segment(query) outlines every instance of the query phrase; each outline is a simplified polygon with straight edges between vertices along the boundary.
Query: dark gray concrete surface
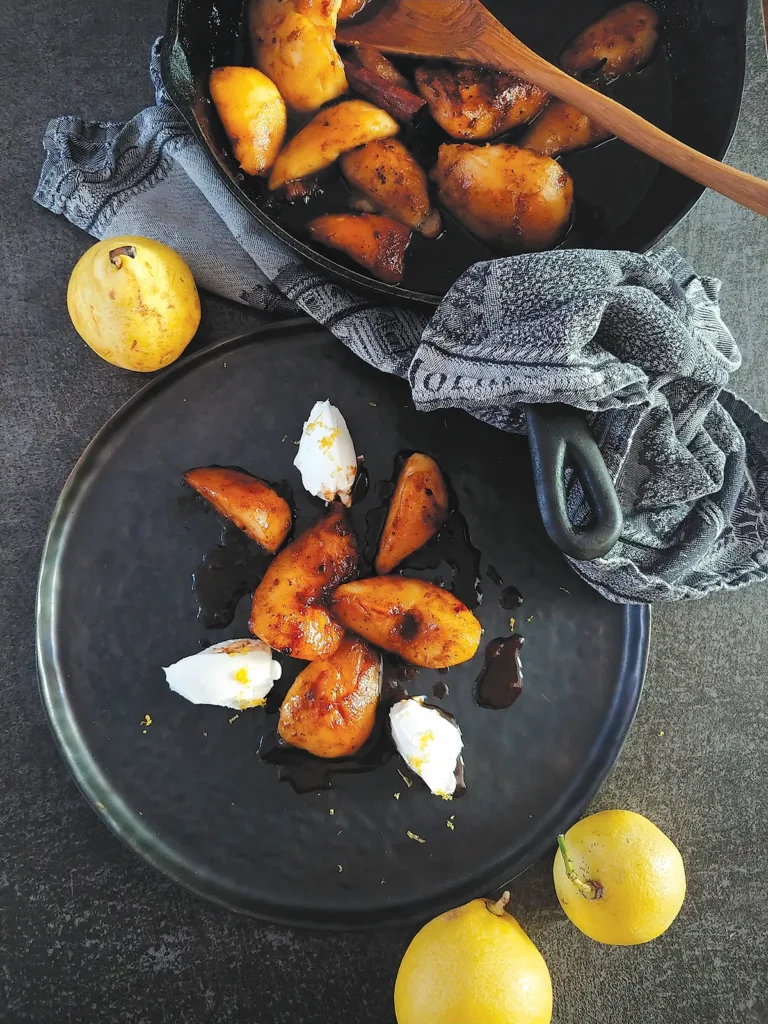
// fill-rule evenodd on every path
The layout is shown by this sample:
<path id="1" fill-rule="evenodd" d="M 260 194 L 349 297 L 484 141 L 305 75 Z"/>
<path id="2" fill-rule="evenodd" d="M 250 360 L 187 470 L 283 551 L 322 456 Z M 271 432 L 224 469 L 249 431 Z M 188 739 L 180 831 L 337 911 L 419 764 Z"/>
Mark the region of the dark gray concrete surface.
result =
<path id="1" fill-rule="evenodd" d="M 164 24 L 163 0 L 135 0 L 131 4 L 31 1 L 0 4 L 0 224 L 1 415 L 0 684 L 0 1020 L 9 1024 L 83 1022 L 390 1024 L 393 977 L 410 934 L 404 932 L 343 935 L 300 933 L 259 924 L 207 906 L 145 867 L 100 825 L 71 782 L 50 737 L 37 694 L 33 647 L 34 585 L 47 522 L 67 474 L 92 434 L 143 381 L 95 359 L 70 328 L 65 305 L 67 274 L 90 240 L 63 221 L 35 207 L 31 199 L 41 158 L 40 139 L 48 116 L 64 112 L 99 118 L 125 118 L 152 100 L 147 73 L 148 46 Z M 656 610 L 650 671 L 641 709 L 627 745 L 595 807 L 626 806 L 647 814 L 677 841 L 687 865 L 690 892 L 679 919 L 665 937 L 641 949 L 602 948 L 576 933 L 557 907 L 546 861 L 527 873 L 513 886 L 513 909 L 544 953 L 555 979 L 557 1024 L 762 1024 L 768 1020 L 768 886 L 766 654 L 768 640 L 765 587 L 710 601 Z M 723 307 L 745 354 L 737 386 L 760 410 L 768 412 L 768 231 L 763 220 L 709 194 L 672 238 L 697 267 L 724 280 Z M 729 159 L 742 168 L 768 177 L 768 77 L 757 0 L 751 10 L 748 79 L 744 110 Z M 198 345 L 259 321 L 253 313 L 207 296 Z"/>

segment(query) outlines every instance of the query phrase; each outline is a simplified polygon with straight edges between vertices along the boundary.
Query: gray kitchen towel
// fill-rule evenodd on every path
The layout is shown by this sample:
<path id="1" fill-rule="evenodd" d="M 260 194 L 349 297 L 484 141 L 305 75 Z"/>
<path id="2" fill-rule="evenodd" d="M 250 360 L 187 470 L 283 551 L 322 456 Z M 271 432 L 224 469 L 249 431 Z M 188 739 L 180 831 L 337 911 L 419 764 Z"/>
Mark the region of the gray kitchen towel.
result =
<path id="1" fill-rule="evenodd" d="M 408 379 L 418 409 L 458 407 L 503 430 L 524 432 L 523 404 L 561 402 L 585 411 L 621 499 L 626 521 L 620 540 L 608 556 L 593 562 L 571 562 L 576 572 L 613 601 L 639 603 L 698 597 L 765 579 L 768 572 L 768 422 L 725 388 L 740 363 L 739 351 L 718 310 L 719 281 L 697 277 L 672 248 L 647 257 L 633 253 L 568 250 L 500 259 L 475 265 L 455 283 L 431 319 L 409 310 L 379 304 L 330 282 L 254 222 L 230 195 L 167 97 L 159 73 L 158 42 L 153 49 L 151 71 L 157 103 L 127 123 L 87 123 L 70 116 L 50 121 L 44 139 L 46 156 L 35 200 L 98 238 L 134 233 L 159 239 L 182 253 L 201 287 L 268 312 L 304 311 L 329 328 L 342 342 L 370 364 Z M 586 522 L 590 513 L 577 480 L 569 480 L 569 511 L 575 523 Z"/>

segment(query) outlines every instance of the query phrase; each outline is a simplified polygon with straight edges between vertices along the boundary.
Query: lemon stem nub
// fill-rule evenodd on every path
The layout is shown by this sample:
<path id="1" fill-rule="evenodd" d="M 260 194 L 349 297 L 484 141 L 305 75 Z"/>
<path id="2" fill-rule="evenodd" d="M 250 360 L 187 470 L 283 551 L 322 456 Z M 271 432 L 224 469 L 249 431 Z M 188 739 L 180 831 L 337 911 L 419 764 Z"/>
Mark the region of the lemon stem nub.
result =
<path id="1" fill-rule="evenodd" d="M 109 251 L 109 258 L 110 262 L 115 269 L 119 269 L 122 265 L 122 256 L 126 256 L 132 259 L 136 257 L 136 247 L 132 245 L 125 245 L 116 248 Z"/>
<path id="2" fill-rule="evenodd" d="M 564 862 L 566 876 L 584 897 L 591 900 L 598 899 L 603 895 L 603 887 L 599 882 L 592 880 L 584 880 L 577 874 L 566 847 L 564 835 L 560 834 L 557 838 L 557 842 L 559 850 Z"/>
<path id="3" fill-rule="evenodd" d="M 510 899 L 511 895 L 509 891 L 504 891 L 499 899 L 496 902 L 486 901 L 487 908 L 490 912 L 499 917 L 503 915 L 506 907 Z"/>

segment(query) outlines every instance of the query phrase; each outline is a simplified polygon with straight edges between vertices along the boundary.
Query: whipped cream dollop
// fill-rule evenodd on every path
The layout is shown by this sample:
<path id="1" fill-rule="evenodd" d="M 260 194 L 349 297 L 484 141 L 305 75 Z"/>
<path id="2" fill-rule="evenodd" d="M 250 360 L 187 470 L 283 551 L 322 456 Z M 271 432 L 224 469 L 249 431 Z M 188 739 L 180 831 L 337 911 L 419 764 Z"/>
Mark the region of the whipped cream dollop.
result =
<path id="1" fill-rule="evenodd" d="M 438 708 L 428 705 L 424 696 L 407 697 L 395 703 L 389 713 L 391 733 L 398 752 L 411 769 L 422 778 L 433 794 L 449 799 L 456 793 L 458 780 L 457 775 L 463 744 L 460 730 L 456 722 Z"/>
<path id="2" fill-rule="evenodd" d="M 315 403 L 304 426 L 294 464 L 301 474 L 303 486 L 311 494 L 330 502 L 337 498 L 348 508 L 351 504 L 351 493 L 357 472 L 357 460 L 353 442 L 345 421 L 339 410 L 327 400 Z"/>
<path id="3" fill-rule="evenodd" d="M 246 638 L 225 641 L 182 659 L 163 669 L 170 688 L 193 703 L 216 705 L 240 710 L 263 705 L 276 680 L 281 677 L 281 665 L 273 659 L 271 648 L 259 639 Z"/>

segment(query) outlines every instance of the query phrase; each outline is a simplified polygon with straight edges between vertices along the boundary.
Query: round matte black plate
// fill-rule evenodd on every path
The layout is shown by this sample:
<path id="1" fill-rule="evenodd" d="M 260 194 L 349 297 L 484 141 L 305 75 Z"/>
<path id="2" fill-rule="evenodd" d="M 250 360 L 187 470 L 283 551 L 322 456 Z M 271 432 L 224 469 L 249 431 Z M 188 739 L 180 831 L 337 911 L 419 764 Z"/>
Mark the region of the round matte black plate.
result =
<path id="1" fill-rule="evenodd" d="M 525 441 L 494 430 L 457 411 L 423 414 L 414 411 L 406 383 L 369 368 L 313 323 L 292 321 L 223 342 L 178 364 L 139 393 L 96 436 L 71 474 L 53 516 L 42 564 L 38 601 L 38 661 L 43 701 L 63 756 L 86 797 L 111 829 L 144 859 L 193 891 L 233 909 L 291 925 L 361 927 L 420 920 L 496 887 L 529 866 L 582 811 L 611 767 L 632 720 L 642 687 L 649 637 L 649 610 L 607 603 L 574 575 L 540 524 Z M 300 530 L 322 506 L 305 494 L 292 464 L 302 424 L 314 401 L 328 398 L 342 410 L 371 478 L 371 492 L 352 512 L 358 530 L 377 500 L 375 483 L 390 478 L 396 453 L 415 448 L 432 454 L 447 473 L 482 559 L 483 601 L 478 611 L 487 639 L 508 634 L 511 613 L 525 636 L 523 693 L 512 707 L 501 712 L 478 708 L 471 697 L 486 643 L 472 661 L 442 676 L 424 669 L 414 692 L 427 693 L 439 679 L 450 685 L 443 706 L 457 716 L 464 735 L 468 793 L 449 803 L 433 797 L 418 779 L 407 789 L 395 759 L 367 774 L 340 776 L 329 791 L 299 795 L 256 755 L 266 713 L 193 706 L 167 688 L 161 668 L 218 640 L 247 635 L 248 599 L 241 601 L 233 624 L 217 634 L 200 626 L 190 578 L 205 551 L 218 541 L 223 524 L 214 512 L 185 492 L 181 474 L 199 464 L 239 465 L 270 480 L 287 479 L 293 486 Z M 500 587 L 485 574 L 489 563 L 524 595 L 524 605 L 513 613 L 500 607 Z"/>

